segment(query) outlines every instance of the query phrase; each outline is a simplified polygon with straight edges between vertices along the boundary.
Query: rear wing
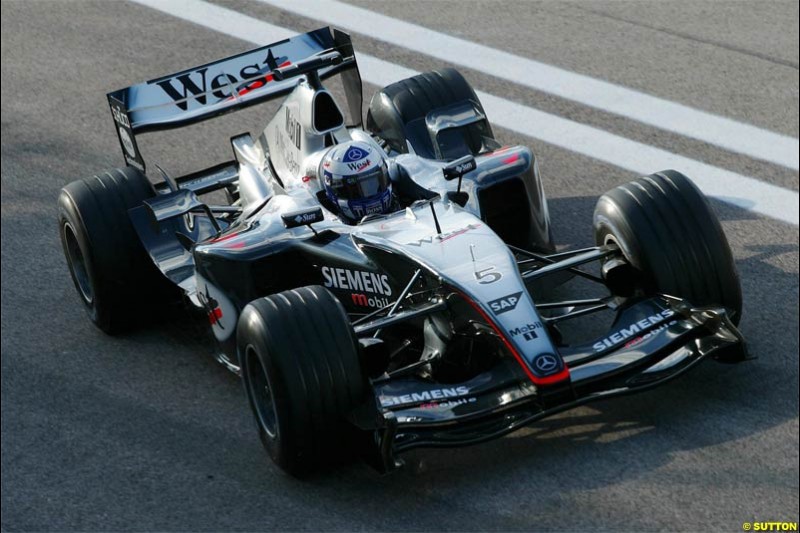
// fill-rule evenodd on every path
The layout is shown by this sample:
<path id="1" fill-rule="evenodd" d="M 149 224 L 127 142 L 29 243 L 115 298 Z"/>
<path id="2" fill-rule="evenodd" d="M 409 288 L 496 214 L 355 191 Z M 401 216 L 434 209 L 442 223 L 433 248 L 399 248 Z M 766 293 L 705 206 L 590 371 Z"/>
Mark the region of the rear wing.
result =
<path id="1" fill-rule="evenodd" d="M 145 164 L 136 142 L 136 134 L 182 127 L 276 98 L 290 92 L 299 82 L 298 77 L 273 76 L 272 72 L 279 68 L 283 69 L 332 52 L 339 52 L 342 60 L 336 64 L 327 63 L 315 71 L 323 79 L 341 73 L 351 117 L 361 125 L 361 81 L 350 36 L 336 29 L 325 27 L 240 54 L 112 92 L 107 95 L 126 163 L 144 172 Z"/>

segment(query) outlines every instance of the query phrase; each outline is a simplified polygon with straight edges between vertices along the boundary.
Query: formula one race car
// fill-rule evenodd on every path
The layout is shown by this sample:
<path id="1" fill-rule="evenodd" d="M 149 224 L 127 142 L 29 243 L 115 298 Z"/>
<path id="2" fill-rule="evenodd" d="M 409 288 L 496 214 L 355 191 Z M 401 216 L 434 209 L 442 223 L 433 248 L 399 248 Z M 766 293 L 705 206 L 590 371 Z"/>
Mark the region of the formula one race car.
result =
<path id="1" fill-rule="evenodd" d="M 445 69 L 394 82 L 373 96 L 363 128 L 361 82 L 349 35 L 326 27 L 255 50 L 110 93 L 108 98 L 127 166 L 66 185 L 59 198 L 60 235 L 72 278 L 91 320 L 104 332 L 117 333 L 179 296 L 207 317 L 221 363 L 241 377 L 262 441 L 272 459 L 290 474 L 305 474 L 355 451 L 383 472 L 398 467 L 397 454 L 415 447 L 461 446 L 496 438 L 542 418 L 594 400 L 645 390 L 672 379 L 707 358 L 733 363 L 746 359 L 745 344 L 735 325 L 741 316 L 741 290 L 729 246 L 709 203 L 690 180 L 674 170 L 659 172 L 615 188 L 599 199 L 594 215 L 595 247 L 556 252 L 536 159 L 528 147 L 499 145 L 477 95 L 457 70 Z M 159 168 L 151 184 L 135 134 L 183 126 L 285 95 L 279 110 L 255 140 L 248 132 L 231 138 L 234 160 L 175 179 Z M 582 279 L 602 289 L 601 295 L 561 301 L 544 301 L 548 286 Z M 567 320 L 604 314 L 612 318 L 590 339 L 570 339 Z M 345 89 L 346 108 L 324 86 L 336 78 Z M 215 191 L 229 200 L 223 205 L 206 204 L 200 197 Z"/>

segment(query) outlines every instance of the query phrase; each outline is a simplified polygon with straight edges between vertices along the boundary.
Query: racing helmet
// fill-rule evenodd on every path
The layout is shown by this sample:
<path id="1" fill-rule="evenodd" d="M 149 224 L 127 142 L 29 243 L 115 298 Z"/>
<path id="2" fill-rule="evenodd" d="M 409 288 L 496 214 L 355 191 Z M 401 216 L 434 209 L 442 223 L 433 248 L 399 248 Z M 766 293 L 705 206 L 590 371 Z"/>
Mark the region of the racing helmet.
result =
<path id="1" fill-rule="evenodd" d="M 323 156 L 320 172 L 327 197 L 338 209 L 341 216 L 351 222 L 356 222 L 365 216 L 373 214 L 385 214 L 391 210 L 393 201 L 391 186 L 386 162 L 382 151 L 363 141 L 348 141 L 332 148 Z"/>

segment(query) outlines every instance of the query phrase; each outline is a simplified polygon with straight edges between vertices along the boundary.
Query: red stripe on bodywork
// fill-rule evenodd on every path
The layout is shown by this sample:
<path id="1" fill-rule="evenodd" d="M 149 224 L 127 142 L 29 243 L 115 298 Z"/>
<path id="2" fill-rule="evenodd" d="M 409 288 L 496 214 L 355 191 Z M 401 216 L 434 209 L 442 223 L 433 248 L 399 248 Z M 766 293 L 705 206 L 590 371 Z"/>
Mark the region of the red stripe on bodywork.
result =
<path id="1" fill-rule="evenodd" d="M 258 89 L 262 87 L 268 83 L 273 81 L 273 77 L 272 73 L 267 73 L 264 77 L 256 79 L 256 80 L 250 83 L 238 91 L 238 95 L 242 96 L 250 92 Z M 279 69 L 293 64 L 288 60 L 283 63 L 279 65 Z M 229 100 L 233 98 L 233 95 L 227 98 Z"/>
<path id="2" fill-rule="evenodd" d="M 512 354 L 528 377 L 534 384 L 542 386 L 557 383 L 570 378 L 570 374 L 567 366 L 564 362 L 564 369 L 558 373 L 551 376 L 543 377 L 539 377 L 533 374 L 525 361 L 519 353 L 496 324 L 481 307 L 465 294 L 458 291 L 461 296 L 479 313 L 484 320 L 496 333 L 507 348 Z"/>
<path id="3" fill-rule="evenodd" d="M 217 323 L 222 317 L 223 315 L 222 310 L 218 307 L 209 312 L 208 316 L 210 324 L 213 325 Z"/>
<path id="4" fill-rule="evenodd" d="M 216 243 L 223 242 L 234 238 L 239 236 L 240 233 L 241 232 L 237 231 L 212 239 L 211 242 Z"/>

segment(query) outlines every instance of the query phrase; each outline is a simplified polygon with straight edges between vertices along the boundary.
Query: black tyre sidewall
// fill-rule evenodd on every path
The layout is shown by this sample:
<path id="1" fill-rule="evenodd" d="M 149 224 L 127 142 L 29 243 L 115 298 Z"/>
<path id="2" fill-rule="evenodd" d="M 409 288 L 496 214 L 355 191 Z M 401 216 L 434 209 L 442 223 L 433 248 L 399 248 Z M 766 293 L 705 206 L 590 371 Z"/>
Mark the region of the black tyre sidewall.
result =
<path id="1" fill-rule="evenodd" d="M 273 461 L 292 476 L 304 476 L 318 469 L 349 458 L 347 444 L 352 428 L 342 418 L 364 398 L 366 387 L 358 357 L 358 344 L 346 313 L 338 300 L 324 288 L 315 286 L 287 291 L 251 302 L 242 313 L 237 328 L 237 343 L 245 391 L 256 421 L 260 438 Z M 277 431 L 274 438 L 262 427 L 253 391 L 252 371 L 262 371 L 254 367 L 247 350 L 252 350 L 267 373 L 274 400 Z"/>
<path id="2" fill-rule="evenodd" d="M 241 348 L 244 356 L 242 360 L 242 368 L 243 382 L 248 402 L 254 415 L 259 437 L 269 456 L 277 465 L 287 465 L 293 470 L 297 468 L 295 458 L 287 451 L 294 447 L 291 430 L 287 425 L 291 415 L 288 408 L 291 403 L 283 376 L 270 357 L 263 338 L 254 334 L 252 342 Z M 272 390 L 276 413 L 276 436 L 270 436 L 261 425 L 258 411 L 252 391 L 252 384 L 249 377 L 252 370 L 249 366 L 251 362 L 248 356 L 248 350 L 252 350 L 268 376 L 270 386 Z"/>
<path id="3" fill-rule="evenodd" d="M 394 132 L 403 136 L 403 139 L 395 138 L 386 138 L 392 147 L 401 153 L 409 151 L 405 142 L 410 141 L 420 150 L 419 142 L 424 142 L 426 151 L 433 142 L 429 137 L 409 139 L 406 135 L 408 124 L 425 117 L 431 111 L 443 108 L 456 103 L 467 101 L 473 102 L 485 116 L 485 111 L 474 89 L 458 70 L 450 67 L 426 72 L 390 84 L 374 95 L 370 102 L 367 118 L 367 128 L 379 135 Z M 487 119 L 488 134 L 493 138 L 491 127 Z"/>
<path id="4" fill-rule="evenodd" d="M 709 202 L 696 186 L 685 176 L 675 171 L 663 171 L 622 185 L 604 194 L 598 201 L 594 214 L 595 239 L 598 246 L 610 242 L 619 245 L 628 262 L 641 272 L 648 292 L 661 292 L 684 298 L 696 305 L 723 305 L 731 311 L 734 322 L 739 322 L 742 307 L 740 282 L 726 236 Z"/>
<path id="5" fill-rule="evenodd" d="M 128 167 L 73 182 L 62 189 L 58 201 L 59 232 L 67 263 L 69 258 L 65 234 L 66 223 L 72 228 L 84 259 L 94 295 L 92 303 L 88 305 L 79 293 L 80 299 L 94 324 L 106 333 L 117 334 L 130 329 L 175 295 L 176 290 L 157 269 L 142 245 L 129 217 L 128 209 L 141 205 L 144 200 L 155 196 L 152 186 L 143 173 Z M 72 265 L 68 265 L 76 290 L 80 292 Z"/>
<path id="6" fill-rule="evenodd" d="M 108 324 L 103 321 L 105 315 L 100 309 L 105 301 L 105 296 L 102 292 L 101 285 L 98 281 L 95 267 L 91 252 L 91 248 L 84 225 L 70 197 L 66 195 L 62 195 L 59 200 L 59 229 L 63 252 L 68 263 L 69 271 L 77 292 L 82 296 L 82 292 L 72 265 L 70 264 L 68 247 L 66 239 L 67 223 L 72 230 L 84 260 L 88 278 L 92 288 L 93 297 L 91 303 L 87 302 L 83 297 L 80 298 L 91 320 L 102 329 L 108 329 Z"/>

